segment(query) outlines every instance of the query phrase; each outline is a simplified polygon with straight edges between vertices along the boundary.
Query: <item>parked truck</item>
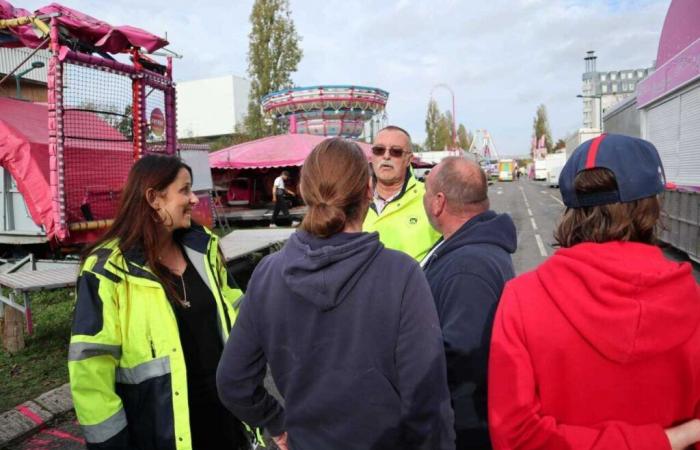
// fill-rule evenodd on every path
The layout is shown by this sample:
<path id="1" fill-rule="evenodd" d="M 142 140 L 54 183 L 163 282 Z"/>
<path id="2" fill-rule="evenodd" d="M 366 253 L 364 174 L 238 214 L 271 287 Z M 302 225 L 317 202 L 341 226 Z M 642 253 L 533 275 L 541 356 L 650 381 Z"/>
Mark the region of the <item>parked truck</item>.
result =
<path id="1" fill-rule="evenodd" d="M 546 156 L 545 160 L 547 164 L 547 184 L 551 187 L 559 187 L 559 177 L 567 159 L 567 153 L 564 151 L 556 153 L 550 154 Z"/>
<path id="2" fill-rule="evenodd" d="M 534 162 L 534 179 L 539 181 L 543 181 L 547 180 L 548 168 L 546 159 L 535 159 Z"/>

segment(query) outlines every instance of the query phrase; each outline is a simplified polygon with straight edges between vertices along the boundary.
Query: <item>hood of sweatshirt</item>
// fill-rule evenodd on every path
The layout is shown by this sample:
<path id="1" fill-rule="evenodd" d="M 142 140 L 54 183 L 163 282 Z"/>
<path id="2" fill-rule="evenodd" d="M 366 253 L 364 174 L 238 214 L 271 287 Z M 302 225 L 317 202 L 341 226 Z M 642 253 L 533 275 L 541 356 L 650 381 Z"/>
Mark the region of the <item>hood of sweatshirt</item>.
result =
<path id="1" fill-rule="evenodd" d="M 502 248 L 507 252 L 513 254 L 517 248 L 517 234 L 515 226 L 511 218 L 508 214 L 497 214 L 496 212 L 489 210 L 478 215 L 472 218 L 460 227 L 461 228 L 442 244 L 438 252 L 442 257 L 454 249 L 458 249 L 466 245 L 483 244 L 490 244 L 498 246 Z"/>
<path id="2" fill-rule="evenodd" d="M 660 249 L 651 245 L 627 242 L 610 242 L 602 244 L 586 243 L 559 250 L 536 270 L 536 274 L 553 301 L 580 335 L 604 356 L 617 363 L 627 363 L 669 350 L 685 342 L 694 334 L 700 323 L 700 287 L 693 277 L 690 264 L 673 262 L 666 259 Z"/>
<path id="3" fill-rule="evenodd" d="M 324 311 L 330 310 L 342 303 L 365 273 L 371 262 L 383 248 L 378 233 L 339 233 L 328 238 L 319 238 L 299 229 L 289 239 L 281 252 L 283 278 L 290 291 Z"/>

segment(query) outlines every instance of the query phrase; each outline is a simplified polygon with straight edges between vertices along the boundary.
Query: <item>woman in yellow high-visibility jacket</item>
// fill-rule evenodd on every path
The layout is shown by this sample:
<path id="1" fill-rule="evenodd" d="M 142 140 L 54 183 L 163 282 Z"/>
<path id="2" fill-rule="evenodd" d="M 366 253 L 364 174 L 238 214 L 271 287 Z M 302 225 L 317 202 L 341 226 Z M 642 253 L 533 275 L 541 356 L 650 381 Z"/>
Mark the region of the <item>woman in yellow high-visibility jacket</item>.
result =
<path id="1" fill-rule="evenodd" d="M 216 392 L 215 372 L 223 347 L 236 316 L 235 302 L 241 293 L 227 273 L 218 248 L 218 238 L 208 230 L 192 222 L 191 213 L 198 201 L 192 190 L 192 170 L 177 157 L 150 155 L 138 160 L 129 174 L 115 222 L 105 236 L 88 250 L 78 278 L 77 297 L 69 353 L 70 383 L 76 411 L 89 449 L 248 449 L 250 445 L 244 426 L 221 405 Z"/>

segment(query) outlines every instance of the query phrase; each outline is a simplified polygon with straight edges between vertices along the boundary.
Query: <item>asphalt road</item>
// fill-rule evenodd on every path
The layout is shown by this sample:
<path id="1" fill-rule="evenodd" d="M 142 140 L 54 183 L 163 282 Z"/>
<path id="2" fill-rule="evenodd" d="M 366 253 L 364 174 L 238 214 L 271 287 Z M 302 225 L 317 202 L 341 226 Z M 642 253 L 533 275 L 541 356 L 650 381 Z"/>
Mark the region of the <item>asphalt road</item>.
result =
<path id="1" fill-rule="evenodd" d="M 558 189 L 550 188 L 543 182 L 524 180 L 509 182 L 496 182 L 488 188 L 492 208 L 498 212 L 507 212 L 513 217 L 518 233 L 518 248 L 513 257 L 516 273 L 520 274 L 533 269 L 554 252 L 553 241 L 553 231 L 557 221 L 564 209 Z M 52 449 L 69 450 L 84 449 L 80 432 L 74 417 L 69 417 L 51 427 L 47 428 L 23 442 L 11 447 L 10 450 L 47 450 Z M 666 253 L 669 258 L 680 261 L 688 261 L 684 254 L 667 248 Z M 700 265 L 693 264 L 695 278 L 700 282 Z"/>

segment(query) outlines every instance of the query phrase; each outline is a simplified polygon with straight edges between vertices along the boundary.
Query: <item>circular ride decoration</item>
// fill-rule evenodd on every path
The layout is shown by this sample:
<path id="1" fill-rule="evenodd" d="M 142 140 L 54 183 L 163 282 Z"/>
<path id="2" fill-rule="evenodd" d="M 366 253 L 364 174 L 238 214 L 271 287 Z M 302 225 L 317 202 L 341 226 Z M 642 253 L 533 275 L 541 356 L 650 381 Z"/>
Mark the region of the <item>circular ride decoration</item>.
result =
<path id="1" fill-rule="evenodd" d="M 288 122 L 291 133 L 299 133 L 323 136 L 341 136 L 349 138 L 357 138 L 362 134 L 365 122 L 384 112 L 389 93 L 381 89 L 370 87 L 346 85 L 327 85 L 321 86 L 297 87 L 273 92 L 263 97 L 262 102 L 263 111 L 278 120 Z"/>

